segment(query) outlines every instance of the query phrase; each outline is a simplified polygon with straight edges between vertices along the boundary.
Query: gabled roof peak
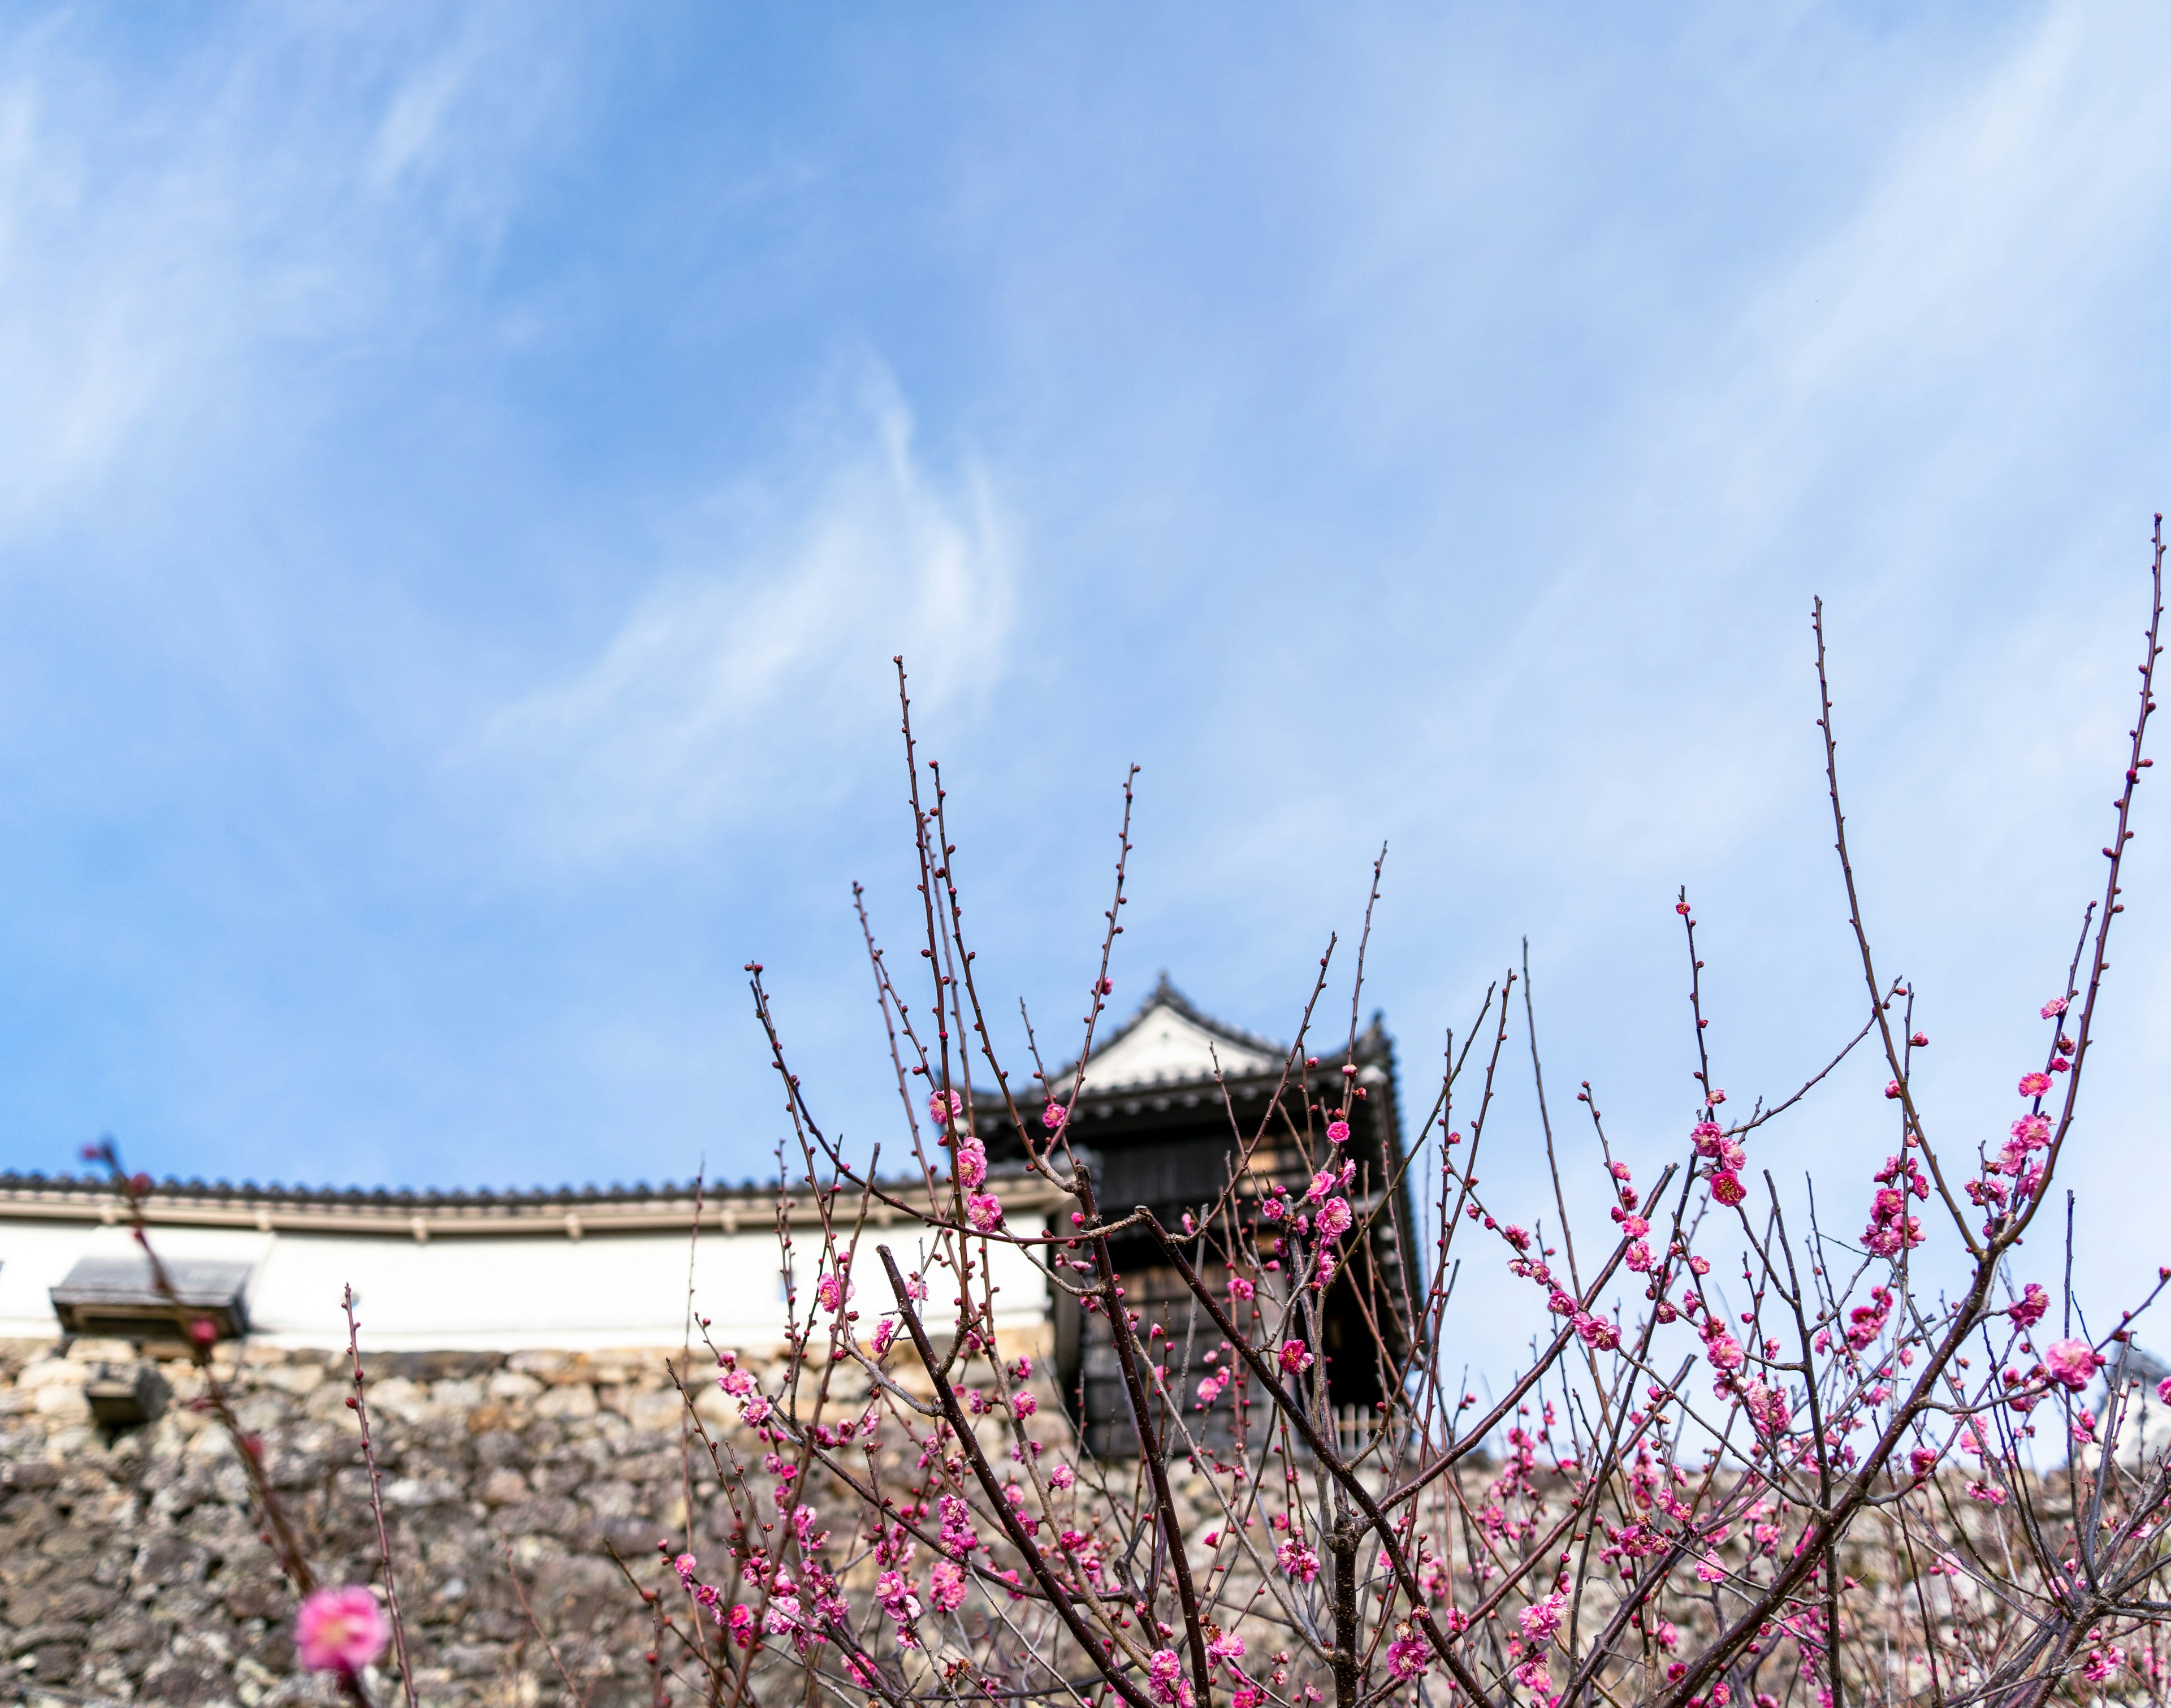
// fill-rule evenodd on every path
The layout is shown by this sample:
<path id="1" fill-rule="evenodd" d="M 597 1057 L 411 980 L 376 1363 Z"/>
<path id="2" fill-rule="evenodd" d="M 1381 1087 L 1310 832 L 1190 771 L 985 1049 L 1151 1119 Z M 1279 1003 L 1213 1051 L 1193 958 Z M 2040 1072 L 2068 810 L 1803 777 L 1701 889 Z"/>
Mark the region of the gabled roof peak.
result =
<path id="1" fill-rule="evenodd" d="M 1212 1080 L 1217 1070 L 1232 1079 L 1278 1068 L 1287 1059 L 1288 1047 L 1212 1017 L 1198 1008 L 1174 984 L 1165 970 L 1133 1018 L 1095 1047 L 1086 1064 L 1083 1086 L 1088 1095 L 1155 1084 L 1182 1084 Z M 1069 1079 L 1075 1063 L 1054 1078 L 1058 1084 Z"/>

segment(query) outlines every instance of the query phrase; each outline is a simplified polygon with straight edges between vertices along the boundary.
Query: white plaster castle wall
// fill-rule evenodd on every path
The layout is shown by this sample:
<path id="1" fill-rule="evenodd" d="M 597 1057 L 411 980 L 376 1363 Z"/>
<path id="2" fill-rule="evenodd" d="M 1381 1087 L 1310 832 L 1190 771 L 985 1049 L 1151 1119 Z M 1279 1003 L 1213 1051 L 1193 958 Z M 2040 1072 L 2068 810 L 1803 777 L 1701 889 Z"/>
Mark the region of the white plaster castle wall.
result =
<path id="1" fill-rule="evenodd" d="M 690 1245 L 685 1232 L 593 1233 L 576 1240 L 558 1232 L 437 1238 L 175 1227 L 153 1229 L 161 1256 L 245 1262 L 253 1267 L 245 1298 L 254 1339 L 272 1345 L 314 1349 L 345 1345 L 342 1286 L 354 1285 L 365 1347 L 380 1351 L 666 1348 L 683 1344 Z M 728 1234 L 705 1229 L 694 1251 L 694 1304 L 719 1345 L 763 1349 L 778 1341 L 785 1320 L 779 1249 L 773 1229 L 762 1226 Z M 126 1227 L 0 1216 L 0 1338 L 46 1339 L 61 1332 L 48 1296 L 80 1257 L 131 1256 L 137 1248 Z M 986 1247 L 996 1285 L 999 1329 L 1037 1325 L 1048 1314 L 1047 1283 L 1014 1247 Z M 922 1230 L 903 1225 L 863 1234 L 855 1268 L 855 1305 L 870 1325 L 892 1302 L 875 1245 L 888 1243 L 903 1264 L 919 1248 Z M 818 1234 L 794 1229 L 801 1315 L 812 1307 Z M 925 1315 L 938 1325 L 954 1319 L 954 1284 L 941 1272 L 930 1277 Z"/>

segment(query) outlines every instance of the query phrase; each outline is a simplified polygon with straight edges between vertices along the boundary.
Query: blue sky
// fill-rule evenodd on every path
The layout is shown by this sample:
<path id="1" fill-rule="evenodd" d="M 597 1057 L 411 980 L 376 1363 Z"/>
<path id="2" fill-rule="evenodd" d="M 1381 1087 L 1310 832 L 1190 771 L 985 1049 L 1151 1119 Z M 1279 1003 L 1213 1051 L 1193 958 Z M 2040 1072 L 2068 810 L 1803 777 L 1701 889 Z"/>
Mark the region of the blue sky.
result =
<path id="1" fill-rule="evenodd" d="M 780 1135 L 739 966 L 764 961 L 799 1068 L 835 1126 L 871 1139 L 895 1118 L 848 891 L 863 879 L 888 940 L 908 948 L 912 898 L 888 658 L 909 656 L 927 746 L 947 762 L 984 977 L 1054 1024 L 1083 1010 L 1124 765 L 1144 764 L 1122 1008 L 1166 968 L 1205 1008 L 1285 1036 L 1327 932 L 1354 927 L 1373 849 L 1391 845 L 1370 993 L 1402 1040 L 1407 1094 L 1527 933 L 1553 1082 L 1590 1077 L 1631 1154 L 1655 1159 L 1691 1118 L 1677 884 L 1704 920 L 1722 1076 L 1740 1096 L 1798 1081 L 1856 1022 L 1859 999 L 1821 799 L 1807 608 L 1828 600 L 1853 830 L 1883 960 L 1922 989 L 1927 1103 L 1956 1143 L 2000 1132 L 2099 865 L 2138 645 L 2150 512 L 2171 497 L 2171 21 L 2143 8 L 1396 8 L 1112 15 L 1076 9 L 384 8 L 11 8 L 0 42 L 0 1166 L 60 1169 L 101 1131 L 154 1170 L 282 1181 L 498 1184 L 753 1172 Z M 2083 1155 L 2085 1266 L 2153 1265 L 2170 1003 L 2171 896 L 2147 800 Z M 1766 1161 L 1854 1172 L 1891 1141 L 1871 1063 L 1766 1141 Z"/>

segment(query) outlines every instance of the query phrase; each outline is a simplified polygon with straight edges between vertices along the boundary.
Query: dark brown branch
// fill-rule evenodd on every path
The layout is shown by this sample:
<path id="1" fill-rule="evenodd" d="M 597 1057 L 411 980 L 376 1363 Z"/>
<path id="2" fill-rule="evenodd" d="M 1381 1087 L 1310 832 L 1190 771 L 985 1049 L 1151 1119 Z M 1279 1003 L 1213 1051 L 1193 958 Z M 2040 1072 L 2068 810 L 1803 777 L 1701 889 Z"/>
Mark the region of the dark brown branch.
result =
<path id="1" fill-rule="evenodd" d="M 408 1708 L 417 1708 L 418 1699 L 412 1677 L 403 1617 L 398 1597 L 387 1523 L 383 1504 L 380 1473 L 373 1453 L 364 1388 L 364 1372 L 358 1346 L 358 1322 L 355 1315 L 353 1292 L 351 1283 L 343 1288 L 343 1309 L 349 1331 L 349 1349 L 353 1392 L 346 1403 L 355 1411 L 360 1429 L 362 1451 L 369 1480 L 372 1507 L 378 1541 L 390 1623 L 394 1641 L 396 1658 Z"/>
<path id="2" fill-rule="evenodd" d="M 1102 1678 L 1134 1708 L 1158 1708 L 1107 1656 L 1106 1641 L 1091 1635 L 1066 1589 L 1053 1572 L 1009 1502 L 960 1405 L 913 1304 L 910 1292 L 888 1245 L 876 1246 L 914 1350 L 934 1384 L 941 1406 L 994 1512 L 1049 1601 Z"/>

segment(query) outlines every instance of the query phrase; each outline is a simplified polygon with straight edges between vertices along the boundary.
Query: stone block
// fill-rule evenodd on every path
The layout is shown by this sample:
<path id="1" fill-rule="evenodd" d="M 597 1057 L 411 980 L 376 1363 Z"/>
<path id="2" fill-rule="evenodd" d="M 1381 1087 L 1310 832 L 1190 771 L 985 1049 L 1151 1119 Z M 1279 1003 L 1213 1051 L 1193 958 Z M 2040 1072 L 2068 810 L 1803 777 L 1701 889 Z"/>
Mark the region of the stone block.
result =
<path id="1" fill-rule="evenodd" d="M 383 1502 L 388 1507 L 426 1508 L 450 1503 L 463 1499 L 463 1491 L 458 1484 L 445 1477 L 402 1477 L 383 1480 L 382 1491 Z"/>
<path id="2" fill-rule="evenodd" d="M 316 1363 L 283 1363 L 254 1372 L 255 1379 L 289 1395 L 303 1397 L 314 1394 L 328 1379 L 329 1373 L 323 1364 Z"/>
<path id="3" fill-rule="evenodd" d="M 429 1390 L 429 1400 L 433 1413 L 464 1419 L 466 1414 L 485 1403 L 485 1383 L 479 1378 L 463 1377 L 440 1379 L 432 1382 Z"/>
<path id="4" fill-rule="evenodd" d="M 676 1431 L 684 1411 L 684 1402 L 677 1389 L 667 1388 L 658 1390 L 633 1392 L 625 1396 L 621 1410 L 629 1422 L 637 1430 Z"/>
<path id="5" fill-rule="evenodd" d="M 410 1424 L 420 1420 L 428 1405 L 428 1389 L 402 1376 L 373 1381 L 366 1387 L 365 1396 L 372 1417 L 392 1416 Z"/>
<path id="6" fill-rule="evenodd" d="M 0 1652 L 14 1657 L 26 1655 L 41 1647 L 77 1642 L 84 1636 L 80 1627 L 72 1623 L 31 1623 L 20 1625 L 16 1629 L 0 1634 Z"/>
<path id="7" fill-rule="evenodd" d="M 528 1458 L 530 1448 L 520 1434 L 509 1429 L 494 1428 L 474 1436 L 471 1445 L 478 1461 L 487 1468 L 520 1464 Z"/>
<path id="8" fill-rule="evenodd" d="M 84 1337 L 70 1342 L 66 1356 L 72 1361 L 88 1363 L 134 1362 L 138 1355 L 135 1344 L 126 1340 Z"/>
<path id="9" fill-rule="evenodd" d="M 623 1480 L 612 1479 L 591 1482 L 581 1490 L 581 1497 L 599 1519 L 625 1516 L 634 1513 L 638 1497 L 634 1485 Z"/>
<path id="10" fill-rule="evenodd" d="M 455 1679 L 470 1679 L 493 1676 L 506 1665 L 507 1650 L 501 1645 L 484 1642 L 453 1644 L 445 1650 L 443 1658 L 446 1670 Z"/>
<path id="11" fill-rule="evenodd" d="M 597 1477 L 597 1466 L 582 1456 L 561 1455 L 536 1465 L 528 1472 L 528 1480 L 538 1491 L 547 1495 L 566 1495 L 581 1492 Z"/>
<path id="12" fill-rule="evenodd" d="M 135 1606 L 123 1605 L 111 1610 L 99 1620 L 90 1636 L 90 1646 L 93 1651 L 123 1654 L 143 1652 L 157 1648 L 163 1641 L 160 1632 L 149 1616 Z"/>
<path id="13" fill-rule="evenodd" d="M 56 1685 L 65 1684 L 73 1678 L 83 1653 L 81 1643 L 71 1641 L 43 1642 L 28 1655 L 30 1664 L 26 1670 L 29 1677 L 38 1683 Z"/>
<path id="14" fill-rule="evenodd" d="M 589 1556 L 575 1556 L 547 1561 L 536 1571 L 529 1592 L 530 1604 L 547 1628 L 575 1621 L 584 1624 L 600 1612 L 608 1611 L 607 1601 L 619 1597 L 636 1606 L 638 1603 L 616 1568 L 609 1561 Z"/>
<path id="15" fill-rule="evenodd" d="M 260 1619 L 276 1620 L 287 1617 L 293 1610 L 295 1597 L 285 1581 L 268 1561 L 255 1569 L 238 1574 L 228 1588 L 225 1604 L 228 1615 L 238 1620 Z"/>
<path id="16" fill-rule="evenodd" d="M 577 1419 L 592 1417 L 599 1409 L 594 1389 L 585 1384 L 574 1383 L 555 1387 L 535 1400 L 533 1408 L 537 1416 L 556 1419 Z"/>
<path id="17" fill-rule="evenodd" d="M 142 1703 L 166 1705 L 166 1708 L 208 1708 L 208 1705 L 235 1699 L 231 1682 L 220 1669 L 201 1662 L 174 1660 L 154 1667 L 145 1677 L 137 1700 Z"/>
<path id="18" fill-rule="evenodd" d="M 535 1534 L 563 1537 L 574 1534 L 580 1522 L 580 1510 L 573 1502 L 561 1497 L 533 1499 L 502 1509 L 502 1523 L 507 1532 L 514 1535 Z"/>
<path id="19" fill-rule="evenodd" d="M 639 1515 L 622 1515 L 599 1522 L 593 1533 L 597 1542 L 615 1550 L 620 1558 L 632 1563 L 652 1554 L 660 1540 L 671 1540 L 667 1527 L 654 1519 Z"/>
<path id="20" fill-rule="evenodd" d="M 115 1604 L 117 1598 L 113 1592 L 88 1582 L 56 1582 L 48 1580 L 17 1592 L 11 1597 L 8 1610 L 10 1621 L 19 1625 L 70 1625 L 99 1618 Z"/>
<path id="21" fill-rule="evenodd" d="M 52 1422 L 88 1422 L 92 1416 L 90 1405 L 82 1386 L 51 1384 L 35 1390 L 35 1410 L 39 1416 Z"/>
<path id="22" fill-rule="evenodd" d="M 163 1588 L 202 1582 L 211 1560 L 207 1549 L 174 1534 L 158 1536 L 146 1544 L 137 1555 L 134 1573 L 137 1582 Z"/>

